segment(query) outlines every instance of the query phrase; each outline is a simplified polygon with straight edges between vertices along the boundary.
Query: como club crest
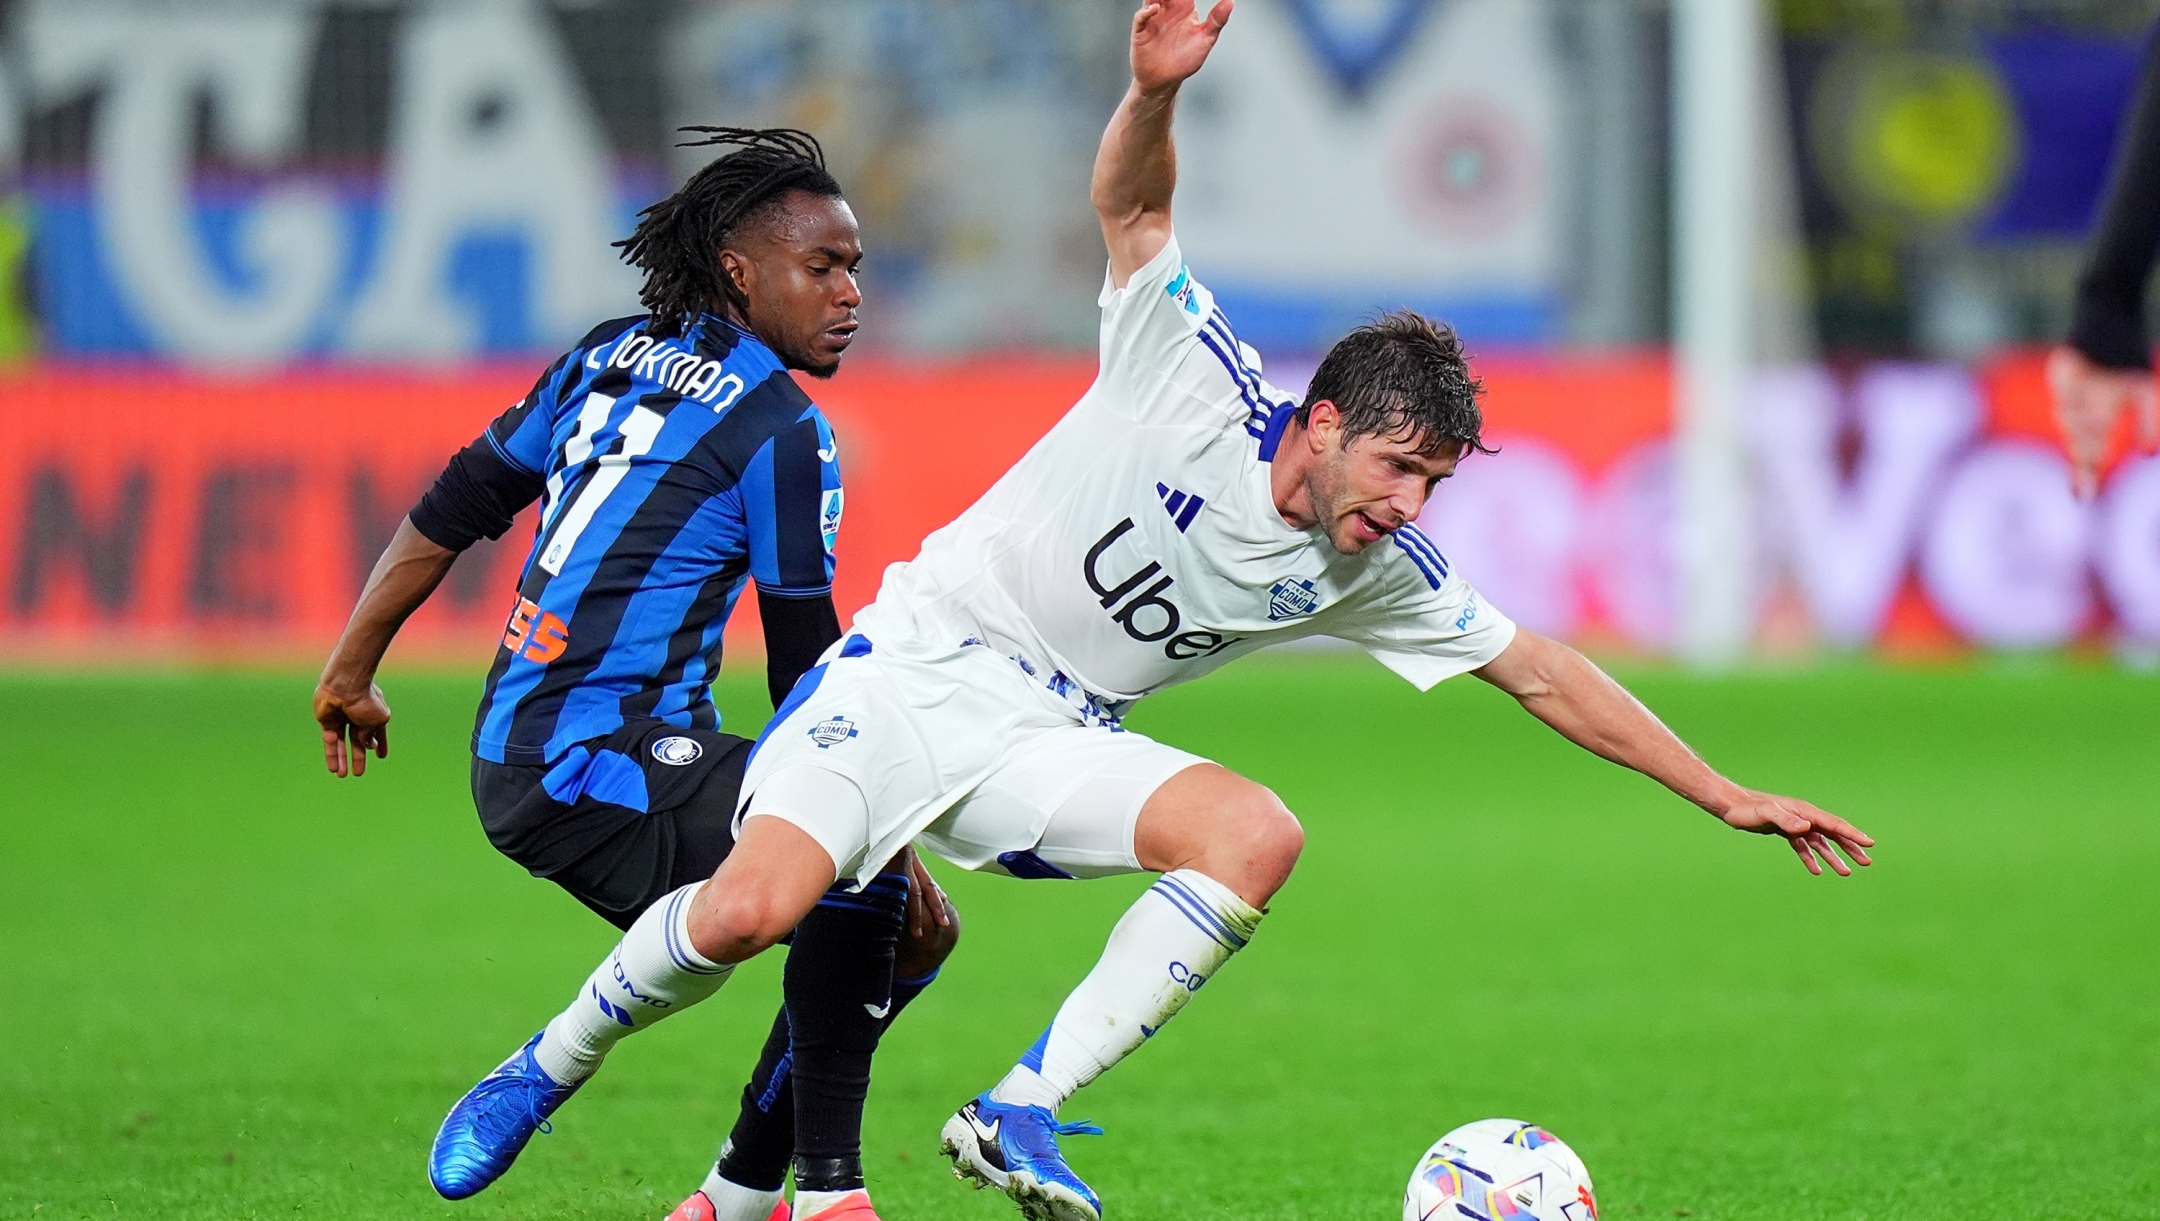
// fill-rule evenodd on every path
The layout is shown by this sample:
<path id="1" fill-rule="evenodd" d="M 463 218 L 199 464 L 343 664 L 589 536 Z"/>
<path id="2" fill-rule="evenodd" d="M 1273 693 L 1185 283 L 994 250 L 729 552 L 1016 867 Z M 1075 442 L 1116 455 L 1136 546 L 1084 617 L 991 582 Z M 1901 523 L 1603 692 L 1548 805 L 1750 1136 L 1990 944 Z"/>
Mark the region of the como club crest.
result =
<path id="1" fill-rule="evenodd" d="M 808 735 L 820 749 L 828 749 L 859 735 L 855 723 L 844 717 L 836 715 L 816 724 L 808 731 Z"/>
<path id="2" fill-rule="evenodd" d="M 1320 599 L 1313 581 L 1294 578 L 1284 578 L 1271 586 L 1268 616 L 1271 621 L 1280 622 L 1311 614 L 1317 609 Z"/>

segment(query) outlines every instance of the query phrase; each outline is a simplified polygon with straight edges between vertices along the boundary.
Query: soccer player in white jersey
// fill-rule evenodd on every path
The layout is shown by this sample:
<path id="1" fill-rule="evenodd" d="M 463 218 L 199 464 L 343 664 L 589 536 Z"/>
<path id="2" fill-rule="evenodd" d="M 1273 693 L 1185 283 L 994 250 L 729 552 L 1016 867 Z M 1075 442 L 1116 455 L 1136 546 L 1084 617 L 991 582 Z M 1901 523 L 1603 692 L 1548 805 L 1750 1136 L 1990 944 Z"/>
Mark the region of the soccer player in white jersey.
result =
<path id="1" fill-rule="evenodd" d="M 1230 14 L 1180 0 L 1143 6 L 1132 24 L 1133 83 L 1102 139 L 1092 189 L 1109 253 L 1097 380 L 1070 412 L 974 506 L 926 540 L 917 560 L 889 568 L 879 596 L 778 709 L 744 775 L 737 847 L 712 878 L 651 909 L 609 962 L 642 964 L 613 994 L 681 995 L 676 974 L 710 980 L 778 940 L 838 878 L 861 882 L 911 840 L 963 866 L 1026 877 L 1161 873 L 1112 931 L 1102 957 L 1012 1072 L 946 1123 L 942 1142 L 962 1175 L 1006 1190 L 1032 1218 L 1098 1221 L 1101 1205 L 1058 1148 L 1059 1105 L 1154 1034 L 1251 936 L 1303 847 L 1300 825 L 1270 790 L 1207 761 L 1119 727 L 1131 703 L 1271 643 L 1324 634 L 1356 642 L 1421 689 L 1468 671 L 1514 695 L 1527 710 L 1588 750 L 1653 777 L 1734 829 L 1784 837 L 1812 873 L 1867 864 L 1868 836 L 1807 802 L 1744 788 L 1715 772 L 1612 680 L 1570 648 L 1517 628 L 1466 583 L 1413 523 L 1434 488 L 1480 440 L 1476 388 L 1451 330 L 1405 312 L 1357 330 L 1328 353 L 1301 403 L 1274 389 L 1181 258 L 1169 216 L 1175 176 L 1170 117 L 1178 86 L 1201 67 Z M 630 1027 L 595 1021 L 594 1039 L 611 1042 Z"/>

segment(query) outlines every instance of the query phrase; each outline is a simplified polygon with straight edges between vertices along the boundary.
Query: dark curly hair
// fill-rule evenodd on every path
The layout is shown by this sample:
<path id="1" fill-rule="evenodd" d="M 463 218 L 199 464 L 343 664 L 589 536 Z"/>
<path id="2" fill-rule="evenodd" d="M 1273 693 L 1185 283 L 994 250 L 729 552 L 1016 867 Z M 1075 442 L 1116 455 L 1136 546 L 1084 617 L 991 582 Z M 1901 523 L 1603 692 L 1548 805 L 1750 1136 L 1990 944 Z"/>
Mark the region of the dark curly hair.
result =
<path id="1" fill-rule="evenodd" d="M 1331 401 L 1342 414 L 1345 443 L 1362 436 L 1414 434 L 1417 452 L 1432 457 L 1452 447 L 1493 454 L 1481 441 L 1482 417 L 1478 402 L 1483 384 L 1470 373 L 1461 341 L 1452 327 L 1405 309 L 1392 311 L 1352 331 L 1331 348 L 1315 372 L 1294 418 L 1308 426 L 1311 408 L 1320 401 Z"/>
<path id="2" fill-rule="evenodd" d="M 674 194 L 644 209 L 631 236 L 617 243 L 623 259 L 645 273 L 640 299 L 651 315 L 650 333 L 659 338 L 678 337 L 696 314 L 730 305 L 747 312 L 748 304 L 735 284 L 719 268 L 716 255 L 730 234 L 759 211 L 793 190 L 838 198 L 843 191 L 826 168 L 820 143 L 811 135 L 797 129 L 694 126 L 678 129 L 704 137 L 683 142 L 678 147 L 732 146 L 736 149 L 698 170 Z"/>

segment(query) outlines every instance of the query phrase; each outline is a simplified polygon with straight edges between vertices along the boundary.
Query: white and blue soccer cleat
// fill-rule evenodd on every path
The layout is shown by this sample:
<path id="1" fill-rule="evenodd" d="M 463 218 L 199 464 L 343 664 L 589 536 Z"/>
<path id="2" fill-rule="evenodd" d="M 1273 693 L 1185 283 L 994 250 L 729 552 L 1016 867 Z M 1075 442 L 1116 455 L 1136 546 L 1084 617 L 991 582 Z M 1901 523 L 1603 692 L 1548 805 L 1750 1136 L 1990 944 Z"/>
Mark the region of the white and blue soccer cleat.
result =
<path id="1" fill-rule="evenodd" d="M 535 1061 L 532 1053 L 543 1035 L 537 1034 L 460 1099 L 442 1123 L 431 1150 L 429 1172 L 432 1185 L 445 1199 L 458 1200 L 477 1194 L 506 1172 L 535 1132 L 551 1132 L 549 1118 L 583 1083 L 561 1084 L 548 1075 Z"/>
<path id="2" fill-rule="evenodd" d="M 956 1177 L 982 1187 L 995 1187 L 1011 1197 L 1030 1221 L 1101 1221 L 1101 1203 L 1093 1191 L 1071 1170 L 1062 1157 L 1056 1138 L 1062 1135 L 1102 1135 L 1102 1129 L 1089 1121 L 1061 1124 L 1050 1111 L 1038 1106 L 1016 1106 L 994 1102 L 987 1092 L 967 1104 L 943 1126 L 940 1149 L 952 1159 Z"/>

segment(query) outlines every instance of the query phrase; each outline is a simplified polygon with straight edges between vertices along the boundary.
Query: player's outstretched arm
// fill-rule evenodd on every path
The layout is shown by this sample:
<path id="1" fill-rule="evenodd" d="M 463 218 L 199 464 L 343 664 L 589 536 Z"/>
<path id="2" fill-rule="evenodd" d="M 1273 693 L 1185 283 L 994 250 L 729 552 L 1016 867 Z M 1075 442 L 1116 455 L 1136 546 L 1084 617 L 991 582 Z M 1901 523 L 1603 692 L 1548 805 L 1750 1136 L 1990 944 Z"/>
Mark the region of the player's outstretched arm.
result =
<path id="1" fill-rule="evenodd" d="M 1133 19 L 1130 55 L 1133 80 L 1103 136 L 1093 171 L 1091 194 L 1108 248 L 1113 286 L 1121 288 L 1168 243 L 1172 231 L 1170 209 L 1176 178 L 1175 154 L 1171 136 L 1171 121 L 1178 87 L 1201 68 L 1229 18 L 1233 0 L 1219 0 L 1203 11 L 1191 0 L 1155 0 L 1142 6 Z"/>
<path id="2" fill-rule="evenodd" d="M 1851 824 L 1805 801 L 1744 788 L 1717 773 L 1617 682 L 1574 649 L 1526 630 L 1520 630 L 1506 651 L 1475 674 L 1515 697 L 1527 710 L 1573 742 L 1602 757 L 1648 775 L 1737 830 L 1784 836 L 1809 871 L 1820 876 L 1825 865 L 1843 877 L 1852 872 L 1839 850 L 1860 866 L 1871 864 L 1866 851 L 1875 841 Z"/>
<path id="3" fill-rule="evenodd" d="M 340 777 L 364 774 L 367 752 L 372 748 L 379 758 L 387 758 L 387 727 L 391 712 L 373 676 L 401 624 L 425 601 L 447 573 L 459 553 L 436 544 L 419 531 L 407 517 L 400 524 L 392 540 L 373 569 L 351 617 L 320 676 L 314 695 L 314 714 L 321 727 L 327 770 Z"/>

